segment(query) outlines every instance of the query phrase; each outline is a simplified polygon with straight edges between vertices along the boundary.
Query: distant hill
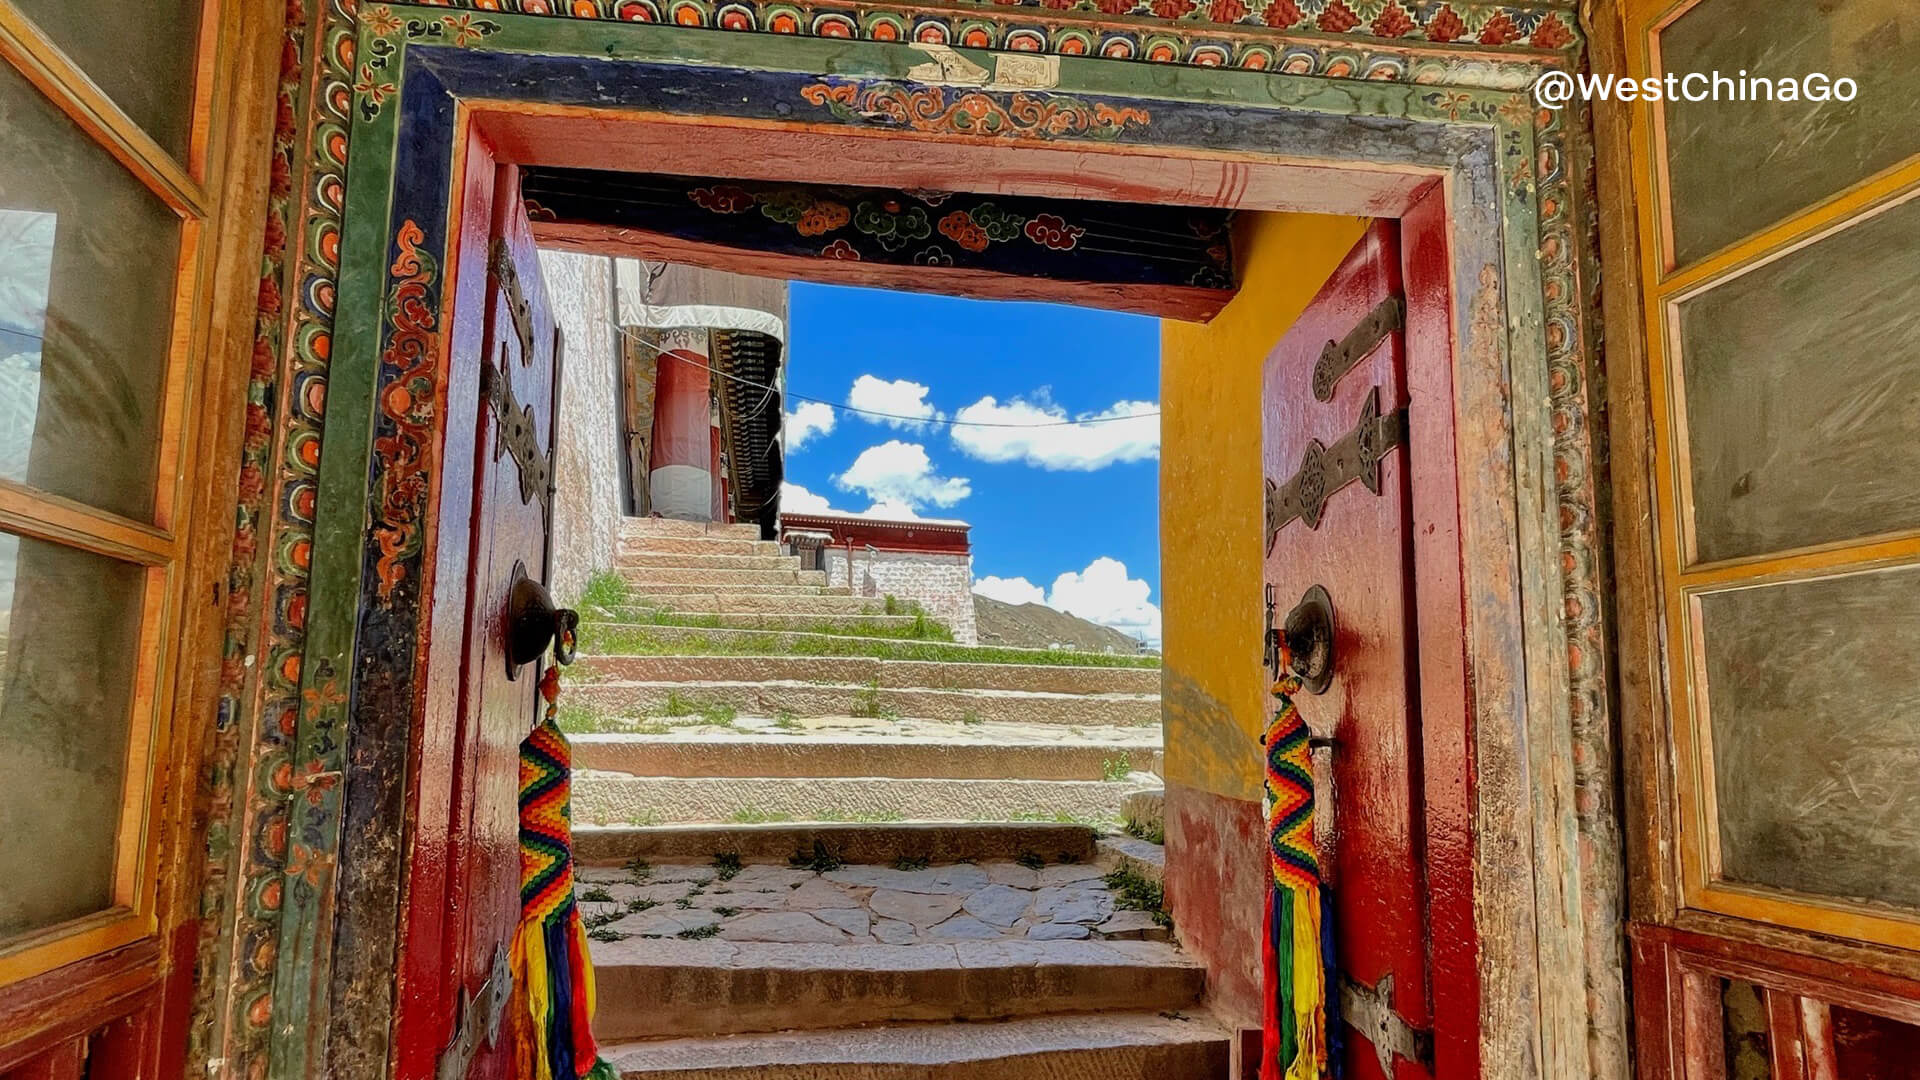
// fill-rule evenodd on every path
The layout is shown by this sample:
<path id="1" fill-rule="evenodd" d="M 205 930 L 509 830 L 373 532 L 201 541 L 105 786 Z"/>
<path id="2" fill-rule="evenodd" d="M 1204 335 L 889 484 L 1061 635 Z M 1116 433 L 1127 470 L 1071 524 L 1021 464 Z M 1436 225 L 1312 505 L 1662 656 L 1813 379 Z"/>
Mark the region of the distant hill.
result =
<path id="1" fill-rule="evenodd" d="M 1036 603 L 1012 605 L 974 593 L 973 597 L 979 642 L 984 645 L 1031 648 L 1057 647 L 1079 651 L 1133 655 L 1147 652 L 1138 641 L 1121 632 Z"/>

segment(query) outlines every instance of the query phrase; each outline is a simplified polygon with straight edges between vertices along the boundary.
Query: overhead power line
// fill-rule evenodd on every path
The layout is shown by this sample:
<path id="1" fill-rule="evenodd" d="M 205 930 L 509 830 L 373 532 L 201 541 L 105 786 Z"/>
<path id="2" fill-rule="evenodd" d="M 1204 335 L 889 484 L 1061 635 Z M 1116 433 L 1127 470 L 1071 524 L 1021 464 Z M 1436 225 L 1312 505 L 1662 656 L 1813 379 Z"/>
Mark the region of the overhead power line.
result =
<path id="1" fill-rule="evenodd" d="M 1092 425 L 1158 417 L 1162 414 L 1157 410 L 1120 416 L 1097 417 L 1078 420 L 1050 421 L 1030 424 L 963 420 L 895 413 L 866 409 L 828 400 L 787 392 L 784 397 L 792 400 L 820 404 L 834 409 L 869 417 L 948 426 L 1017 429 L 1035 429 Z M 709 364 L 699 364 L 712 374 L 739 384 L 771 393 L 779 393 L 778 388 L 720 370 Z M 616 327 L 618 332 L 641 347 L 649 349 L 657 355 L 665 355 L 665 351 L 625 327 Z"/>

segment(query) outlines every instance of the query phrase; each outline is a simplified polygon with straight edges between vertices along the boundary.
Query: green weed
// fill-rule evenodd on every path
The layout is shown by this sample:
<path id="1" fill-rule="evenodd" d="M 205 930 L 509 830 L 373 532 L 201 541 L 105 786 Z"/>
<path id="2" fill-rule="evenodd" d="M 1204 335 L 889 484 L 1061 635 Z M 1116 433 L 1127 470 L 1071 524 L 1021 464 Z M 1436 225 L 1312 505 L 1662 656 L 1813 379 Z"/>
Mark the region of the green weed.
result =
<path id="1" fill-rule="evenodd" d="M 618 942 L 626 939 L 628 935 L 605 927 L 588 930 L 587 935 L 591 940 L 610 943 Z"/>
<path id="2" fill-rule="evenodd" d="M 638 883 L 645 883 L 652 875 L 655 870 L 649 861 L 640 857 L 635 857 L 627 862 L 624 867 L 632 878 Z"/>
<path id="3" fill-rule="evenodd" d="M 560 704 L 556 714 L 556 721 L 561 730 L 570 734 L 597 734 L 622 732 L 629 728 L 618 716 L 602 713 L 588 706 L 574 702 Z"/>
<path id="4" fill-rule="evenodd" d="M 819 810 L 809 820 L 836 823 L 850 823 L 869 824 L 898 822 L 904 820 L 904 816 L 897 810 L 848 811 L 837 808 Z"/>
<path id="5" fill-rule="evenodd" d="M 582 651 L 603 655 L 847 656 L 886 659 L 1108 668 L 1159 668 L 1160 657 L 953 644 L 951 631 L 934 619 L 923 617 L 910 626 L 851 629 L 829 621 L 784 631 L 706 628 L 712 633 L 690 633 L 695 629 L 665 615 L 644 623 L 598 621 L 582 625 Z"/>
<path id="6" fill-rule="evenodd" d="M 911 856 L 901 855 L 894 859 L 892 865 L 894 869 L 901 871 L 914 871 L 926 869 L 930 864 L 930 860 L 923 856 Z"/>
<path id="7" fill-rule="evenodd" d="M 1029 850 L 1021 853 L 1014 861 L 1020 866 L 1036 871 L 1042 869 L 1046 864 L 1044 857 L 1035 852 Z"/>
<path id="8" fill-rule="evenodd" d="M 587 888 L 580 893 L 577 899 L 583 902 L 611 902 L 615 899 L 605 887 L 599 885 L 595 885 Z"/>
<path id="9" fill-rule="evenodd" d="M 780 812 L 768 811 L 756 808 L 749 807 L 737 810 L 728 818 L 729 824 L 763 824 L 789 822 L 793 820 L 792 815 Z"/>
<path id="10" fill-rule="evenodd" d="M 1103 781 L 1110 782 L 1124 781 L 1133 770 L 1133 765 L 1129 752 L 1123 751 L 1115 758 L 1106 758 L 1102 760 L 1101 767 Z"/>
<path id="11" fill-rule="evenodd" d="M 849 715 L 858 718 L 893 720 L 899 718 L 899 711 L 884 701 L 878 679 L 869 681 L 864 687 L 854 693 L 852 702 L 849 707 Z"/>
<path id="12" fill-rule="evenodd" d="M 1173 921 L 1166 911 L 1163 885 L 1144 876 L 1126 866 L 1122 866 L 1105 875 L 1104 880 L 1109 889 L 1113 891 L 1116 907 L 1129 910 L 1140 910 L 1150 912 L 1157 924 L 1171 929 Z"/>
<path id="13" fill-rule="evenodd" d="M 602 571 L 591 576 L 583 589 L 575 607 L 617 608 L 628 604 L 632 592 L 626 580 L 616 572 Z"/>
<path id="14" fill-rule="evenodd" d="M 1125 834 L 1150 843 L 1165 846 L 1164 821 L 1155 821 L 1151 822 L 1132 820 L 1128 820 L 1123 827 Z"/>
<path id="15" fill-rule="evenodd" d="M 796 713 L 789 709 L 780 709 L 774 721 L 774 727 L 783 730 L 791 731 L 804 730 L 804 726 L 800 722 Z"/>
<path id="16" fill-rule="evenodd" d="M 702 940 L 714 937 L 720 932 L 720 926 L 716 922 L 698 927 L 683 930 L 676 934 L 677 938 L 688 940 Z"/>
<path id="17" fill-rule="evenodd" d="M 711 864 L 716 871 L 718 879 L 722 881 L 730 881 L 742 871 L 743 867 L 740 855 L 736 852 L 715 853 Z"/>
<path id="18" fill-rule="evenodd" d="M 641 913 L 658 906 L 660 901 L 642 897 L 637 897 L 628 902 L 626 906 L 629 913 Z"/>
<path id="19" fill-rule="evenodd" d="M 715 914 L 724 917 L 731 917 L 739 915 L 743 909 L 729 906 L 717 906 L 712 909 Z"/>
<path id="20" fill-rule="evenodd" d="M 815 840 L 811 853 L 803 849 L 798 850 L 789 858 L 789 864 L 795 868 L 808 869 L 822 873 L 840 869 L 845 863 L 821 841 Z"/>

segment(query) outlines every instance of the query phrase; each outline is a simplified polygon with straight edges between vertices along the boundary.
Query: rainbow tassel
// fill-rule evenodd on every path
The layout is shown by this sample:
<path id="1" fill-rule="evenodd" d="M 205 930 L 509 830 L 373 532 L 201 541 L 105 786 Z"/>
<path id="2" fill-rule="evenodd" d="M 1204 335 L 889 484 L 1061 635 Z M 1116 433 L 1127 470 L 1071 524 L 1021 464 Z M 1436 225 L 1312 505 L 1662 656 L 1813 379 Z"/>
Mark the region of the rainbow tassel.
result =
<path id="1" fill-rule="evenodd" d="M 522 913 L 510 952 L 515 991 L 514 1041 L 517 1077 L 521 1080 L 612 1080 L 616 1074 L 600 1057 L 590 1028 L 595 1008 L 594 978 L 585 931 L 575 900 L 571 848 L 570 799 L 571 748 L 556 721 L 559 668 L 550 666 L 541 681 L 540 690 L 547 703 L 545 720 L 521 743 L 519 779 L 519 829 Z"/>
<path id="2" fill-rule="evenodd" d="M 1263 1036 L 1262 1080 L 1322 1080 L 1329 1065 L 1326 1005 L 1326 974 L 1321 915 L 1320 877 L 1313 831 L 1314 795 L 1308 730 L 1292 700 L 1302 683 L 1289 673 L 1272 686 L 1278 705 L 1263 739 L 1266 750 L 1264 809 L 1269 833 L 1269 860 L 1273 885 L 1265 921 L 1263 968 L 1269 989 Z"/>

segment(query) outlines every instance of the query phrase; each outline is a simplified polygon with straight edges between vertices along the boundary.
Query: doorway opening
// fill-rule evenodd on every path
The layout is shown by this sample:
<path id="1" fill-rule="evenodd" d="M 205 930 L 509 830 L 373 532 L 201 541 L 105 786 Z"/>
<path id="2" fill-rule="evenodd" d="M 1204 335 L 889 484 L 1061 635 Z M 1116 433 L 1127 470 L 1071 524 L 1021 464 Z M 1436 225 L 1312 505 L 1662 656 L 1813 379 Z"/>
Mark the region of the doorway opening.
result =
<path id="1" fill-rule="evenodd" d="M 397 643 L 461 641 L 464 605 L 444 601 L 460 589 L 462 564 L 447 552 L 448 497 L 464 479 L 451 463 L 466 460 L 490 468 L 474 429 L 461 430 L 453 405 L 480 380 L 461 357 L 493 357 L 494 350 L 475 336 L 518 328 L 513 303 L 489 305 L 491 332 L 473 325 L 471 300 L 506 294 L 475 241 L 499 232 L 474 226 L 523 205 L 499 179 L 519 168 L 548 167 L 750 179 L 1148 204 L 1403 218 L 1425 205 L 1441 222 L 1436 234 L 1445 238 L 1429 288 L 1441 311 L 1446 363 L 1435 377 L 1434 411 L 1456 444 L 1457 475 L 1458 545 L 1451 553 L 1475 602 L 1452 631 L 1477 678 L 1461 712 L 1476 717 L 1491 709 L 1505 720 L 1499 724 L 1472 724 L 1470 745 L 1458 755 L 1479 765 L 1464 795 L 1475 812 L 1469 845 L 1456 849 L 1469 873 L 1444 884 L 1471 895 L 1476 913 L 1497 896 L 1526 913 L 1545 901 L 1535 890 L 1538 874 L 1514 862 L 1559 857 L 1560 848 L 1539 832 L 1538 782 L 1514 763 L 1527 758 L 1535 713 L 1526 707 L 1530 653 L 1547 647 L 1518 628 L 1553 590 L 1520 589 L 1521 580 L 1555 580 L 1548 534 L 1529 518 L 1516 530 L 1517 481 L 1550 453 L 1550 430 L 1532 421 L 1516 429 L 1498 402 L 1531 397 L 1509 383 L 1526 364 L 1509 365 L 1510 352 L 1541 346 L 1522 330 L 1526 319 L 1505 314 L 1509 299 L 1532 311 L 1539 268 L 1502 239 L 1531 193 L 1502 179 L 1517 166 L 1496 136 L 1517 119 L 1483 104 L 1463 123 L 1459 100 L 1444 107 L 1407 98 L 1377 143 L 1357 137 L 1353 124 L 1318 113 L 1306 102 L 1220 104 L 1249 88 L 1227 80 L 1202 92 L 1130 97 L 1104 82 L 1096 65 L 1070 72 L 1072 79 L 1039 92 L 950 87 L 938 82 L 918 89 L 897 84 L 899 54 L 876 52 L 864 74 L 821 77 L 810 72 L 841 70 L 864 45 L 830 57 L 807 41 L 767 46 L 796 52 L 773 70 L 744 73 L 701 51 L 715 44 L 712 38 L 675 38 L 671 56 L 649 54 L 650 36 L 635 36 L 614 59 L 555 58 L 565 43 L 544 38 L 552 28 L 541 20 L 502 19 L 499 38 L 480 48 L 411 44 L 382 58 L 407 70 L 396 97 L 369 96 L 355 135 L 359 145 L 391 145 L 394 157 L 353 172 L 346 204 L 358 221 L 388 220 L 386 252 L 364 242 L 346 250 L 334 358 L 336 374 L 363 372 L 364 388 L 347 378 L 330 385 L 329 429 L 342 432 L 324 462 L 314 571 L 361 583 L 359 595 L 315 594 L 304 679 L 317 685 L 353 671 L 354 695 L 314 696 L 327 704 L 302 720 L 302 738 L 344 729 L 345 742 L 318 748 L 357 762 L 345 826 L 380 818 L 380 802 L 434 808 L 468 797 L 456 768 L 450 798 L 435 794 L 441 762 L 457 757 L 458 730 L 432 722 L 437 700 L 420 694 L 433 685 L 434 651 Z M 1088 943 L 1083 958 L 1089 985 L 1063 974 L 1065 993 L 1042 995 L 1039 1006 L 1025 1005 L 1015 989 L 1035 958 L 989 950 L 977 957 L 982 974 L 968 975 L 964 963 L 925 976 L 985 1012 L 978 1015 L 943 1013 L 948 1019 L 1047 1015 L 1053 1005 L 1138 1012 L 1155 994 L 1196 997 L 1201 979 L 1233 967 L 1229 956 L 1246 943 L 1223 935 L 1207 943 L 1207 931 L 1231 929 L 1228 919 L 1202 917 L 1181 925 L 1188 952 L 1172 958 L 1114 941 Z M 406 848 L 342 847 L 342 885 L 333 919 L 346 926 L 393 926 L 392 909 L 404 905 L 406 969 L 442 991 L 424 995 L 400 1014 L 402 1048 L 435 1045 L 461 992 L 483 983 L 492 938 L 483 924 L 434 938 L 410 931 L 441 919 L 446 907 L 432 887 L 413 880 L 403 895 L 393 870 L 419 864 L 436 835 L 426 827 Z M 1193 471 L 1193 488 L 1219 497 L 1191 525 L 1234 572 L 1222 576 L 1219 589 L 1201 607 L 1224 628 L 1222 640 L 1245 638 L 1251 649 L 1220 648 L 1193 665 L 1244 664 L 1237 684 L 1258 667 L 1259 590 L 1241 571 L 1257 564 L 1263 543 L 1259 472 L 1246 473 L 1243 458 L 1228 453 L 1210 473 Z M 1171 698 L 1165 768 L 1170 800 L 1177 786 L 1189 789 L 1197 802 L 1213 798 L 1257 805 L 1257 790 L 1246 787 L 1249 725 L 1258 723 L 1258 712 L 1224 706 L 1207 675 L 1168 670 L 1162 678 Z M 1564 950 L 1579 937 L 1558 918 L 1550 929 L 1529 921 L 1524 931 L 1486 939 L 1476 918 L 1456 944 L 1477 949 L 1480 970 L 1498 970 L 1505 978 L 1462 1008 L 1470 1023 L 1449 1035 L 1485 1059 L 1516 1055 L 1521 1012 L 1536 1017 L 1537 983 L 1580 968 L 1542 962 L 1541 950 Z M 1169 813 L 1170 883 L 1177 884 L 1179 862 L 1216 868 L 1209 885 L 1173 890 L 1176 914 L 1183 890 L 1195 905 L 1229 909 L 1221 875 L 1262 866 L 1263 841 L 1230 829 L 1196 830 L 1187 838 Z M 666 1011 L 647 1012 L 644 1003 L 663 1000 L 655 980 L 672 976 L 676 952 L 708 938 L 701 926 L 685 941 L 670 946 L 646 937 L 610 943 L 620 974 L 607 979 L 605 1000 L 624 998 L 640 1013 L 619 1023 L 663 1023 Z M 720 995 L 704 1004 L 700 1016 L 758 1029 L 791 1012 L 792 1001 L 752 997 L 769 985 L 764 972 L 811 969 L 802 953 L 769 953 L 744 976 L 714 975 Z M 721 856 L 732 854 L 741 867 L 728 880 L 737 881 L 756 865 L 795 870 L 756 859 L 817 858 L 822 864 L 854 861 L 817 835 L 779 852 L 714 851 L 711 836 L 689 840 L 686 855 L 715 861 L 708 882 L 728 871 Z M 423 337 L 444 342 L 445 398 L 430 378 L 405 400 L 382 392 L 413 377 L 403 361 L 435 355 L 392 347 Z M 932 849 L 922 854 L 896 853 L 891 857 L 928 861 L 932 879 L 979 858 L 965 832 L 920 831 Z M 327 954 L 335 987 L 375 983 L 379 955 Z M 1053 854 L 1079 857 L 1027 868 L 1040 875 L 1066 865 L 1058 889 L 1083 881 L 1091 850 L 1057 847 Z M 867 1019 L 932 1020 L 918 995 L 897 1006 L 877 992 L 859 998 L 886 1012 Z M 937 123 L 921 112 L 889 109 L 897 94 L 955 104 Z M 840 1002 L 859 976 L 837 967 L 817 985 L 821 1000 Z M 298 940 L 280 956 L 288 978 L 304 977 L 316 950 Z M 296 928 L 318 917 L 315 896 L 290 895 L 286 919 Z M 333 1032 L 378 1001 L 333 1001 Z M 1259 407 L 1258 392 L 1215 402 L 1222 413 Z M 859 862 L 904 875 L 920 872 L 908 866 L 890 866 L 878 852 L 861 852 Z M 356 418 L 373 418 L 373 441 L 363 449 L 351 437 Z M 581 71 L 599 63 L 619 67 L 621 78 L 581 80 Z M 315 818 L 323 822 L 338 796 L 322 790 L 314 794 Z M 529 423 L 537 446 L 558 434 L 535 415 Z M 439 478 L 439 487 L 396 484 L 425 469 Z M 1249 475 L 1243 498 L 1230 498 L 1220 484 Z M 1492 1040 L 1480 1022 L 1491 1014 L 1504 1018 L 1499 1041 Z M 1209 1035 L 1200 1053 L 1232 1052 L 1227 1039 Z M 692 889 L 668 902 L 679 911 L 694 908 Z M 703 88 L 695 101 L 677 88 L 691 78 Z M 427 700 L 428 721 L 416 724 L 412 703 Z M 1240 411 L 1230 430 L 1259 431 Z M 1222 372 L 1232 367 L 1232 354 L 1210 356 Z M 420 304 L 399 302 L 402 290 L 419 290 Z M 518 99 L 530 94 L 552 97 L 531 108 Z M 1275 136 L 1283 134 L 1288 157 L 1272 153 Z M 528 464 L 516 455 L 526 502 Z M 374 751 L 397 744 L 412 752 L 395 756 Z M 683 882 L 628 882 L 635 890 Z M 1455 416 L 1479 417 L 1484 422 L 1452 426 Z M 983 109 L 993 128 L 972 130 Z M 344 728 L 328 729 L 320 720 L 348 720 Z M 359 530 L 367 512 L 374 524 L 370 535 Z M 720 84 L 743 80 L 739 96 Z M 404 139 L 392 138 L 403 118 L 408 125 Z M 790 948 L 793 942 L 739 943 Z M 541 343 L 537 317 L 529 341 Z M 1205 77 L 1180 71 L 1174 81 Z M 947 946 L 958 959 L 965 942 Z M 950 993 L 939 1007 L 956 1007 Z M 369 557 L 373 572 L 358 574 Z"/>

